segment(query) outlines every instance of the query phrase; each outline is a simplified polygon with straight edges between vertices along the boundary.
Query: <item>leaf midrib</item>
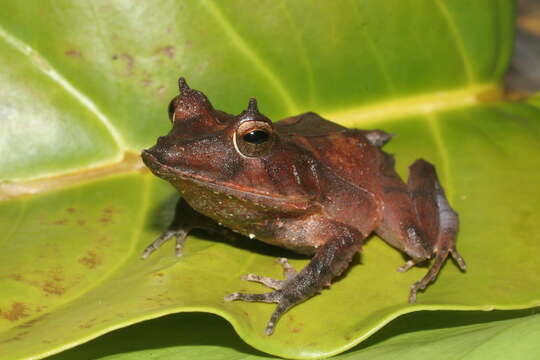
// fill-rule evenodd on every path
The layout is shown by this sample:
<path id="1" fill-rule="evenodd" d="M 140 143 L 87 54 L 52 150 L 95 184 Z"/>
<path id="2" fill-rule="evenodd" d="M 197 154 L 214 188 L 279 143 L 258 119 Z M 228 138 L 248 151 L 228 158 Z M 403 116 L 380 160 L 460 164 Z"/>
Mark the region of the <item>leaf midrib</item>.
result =
<path id="1" fill-rule="evenodd" d="M 104 177 L 137 171 L 144 167 L 138 156 L 138 151 L 129 148 L 120 132 L 94 102 L 57 72 L 45 58 L 30 46 L 8 32 L 0 25 L 0 37 L 20 53 L 29 58 L 37 68 L 71 95 L 98 119 L 107 130 L 119 150 L 118 155 L 106 163 L 96 163 L 84 170 L 72 169 L 54 174 L 39 175 L 34 177 L 19 179 L 13 179 L 9 182 L 0 182 L 0 201 L 17 197 L 24 195 L 44 192 L 98 179 Z M 481 103 L 499 101 L 502 97 L 502 90 L 498 84 L 473 84 L 460 88 L 414 95 L 397 99 L 385 100 L 372 104 L 335 111 L 321 112 L 321 115 L 345 126 L 357 126 L 361 124 L 372 126 L 386 120 L 413 115 L 426 115 Z M 211 1 L 204 3 L 209 11 L 219 18 L 220 14 Z M 230 29 L 234 36 L 236 30 Z M 271 71 L 267 69 L 271 76 Z M 279 79 L 275 79 L 280 84 Z"/>
<path id="2" fill-rule="evenodd" d="M 321 115 L 338 123 L 350 127 L 362 124 L 368 127 L 374 127 L 387 120 L 416 115 L 430 115 L 459 108 L 502 100 L 502 90 L 498 85 L 492 84 L 483 85 L 475 85 L 467 88 L 416 95 L 395 100 L 383 101 L 375 104 L 346 109 L 336 112 L 322 113 Z M 0 182 L 0 201 L 27 195 L 45 192 L 95 180 L 113 175 L 119 175 L 127 173 L 140 171 L 145 168 L 139 157 L 139 153 L 131 150 L 125 150 L 120 160 L 112 162 L 104 166 L 100 164 L 84 170 L 69 171 L 55 175 L 18 180 L 14 180 L 7 182 Z"/>

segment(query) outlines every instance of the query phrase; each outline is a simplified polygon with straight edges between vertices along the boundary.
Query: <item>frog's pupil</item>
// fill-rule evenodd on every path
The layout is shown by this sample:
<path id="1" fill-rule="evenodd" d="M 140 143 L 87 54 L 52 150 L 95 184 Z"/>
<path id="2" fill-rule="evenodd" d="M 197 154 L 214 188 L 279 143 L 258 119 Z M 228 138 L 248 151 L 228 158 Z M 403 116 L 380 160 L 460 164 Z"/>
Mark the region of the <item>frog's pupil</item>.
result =
<path id="1" fill-rule="evenodd" d="M 242 136 L 244 137 L 242 138 L 247 142 L 255 144 L 259 144 L 263 143 L 267 141 L 269 137 L 268 133 L 262 130 L 254 130 Z"/>

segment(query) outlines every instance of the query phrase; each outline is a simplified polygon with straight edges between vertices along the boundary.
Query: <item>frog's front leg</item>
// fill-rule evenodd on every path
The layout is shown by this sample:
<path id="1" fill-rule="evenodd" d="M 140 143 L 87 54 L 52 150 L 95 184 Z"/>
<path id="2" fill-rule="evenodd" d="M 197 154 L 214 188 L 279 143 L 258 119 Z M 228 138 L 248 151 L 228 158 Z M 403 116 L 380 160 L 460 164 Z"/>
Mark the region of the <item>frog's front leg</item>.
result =
<path id="1" fill-rule="evenodd" d="M 283 266 L 285 279 L 281 280 L 250 274 L 242 277 L 246 280 L 261 283 L 276 290 L 271 292 L 260 294 L 233 293 L 224 298 L 227 301 L 239 300 L 274 303 L 278 304 L 269 321 L 265 330 L 265 335 L 271 335 L 279 318 L 290 308 L 320 292 L 325 286 L 329 286 L 333 278 L 340 275 L 348 266 L 354 254 L 360 249 L 363 237 L 361 233 L 349 226 L 334 221 L 330 225 L 334 234 L 323 246 L 319 248 L 307 266 L 297 273 L 285 259 L 281 258 L 277 261 Z"/>
<path id="2" fill-rule="evenodd" d="M 171 239 L 176 238 L 176 244 L 175 248 L 176 256 L 180 257 L 182 255 L 183 245 L 190 231 L 194 229 L 203 229 L 210 232 L 215 232 L 225 228 L 220 227 L 215 221 L 193 210 L 184 199 L 180 198 L 177 203 L 173 220 L 169 226 L 161 235 L 145 248 L 142 255 L 143 259 L 147 258 L 156 250 L 166 242 Z"/>
<path id="3" fill-rule="evenodd" d="M 466 263 L 456 249 L 456 237 L 459 226 L 458 214 L 452 209 L 438 180 L 434 166 L 425 160 L 418 159 L 409 168 L 410 173 L 408 182 L 408 186 L 418 224 L 431 251 L 428 257 L 434 257 L 434 261 L 428 272 L 422 279 L 411 286 L 409 302 L 414 304 L 418 290 L 422 290 L 435 279 L 448 255 L 452 256 L 462 270 L 466 269 Z M 413 258 L 398 270 L 405 271 L 419 262 L 425 260 L 421 258 L 417 259 Z"/>

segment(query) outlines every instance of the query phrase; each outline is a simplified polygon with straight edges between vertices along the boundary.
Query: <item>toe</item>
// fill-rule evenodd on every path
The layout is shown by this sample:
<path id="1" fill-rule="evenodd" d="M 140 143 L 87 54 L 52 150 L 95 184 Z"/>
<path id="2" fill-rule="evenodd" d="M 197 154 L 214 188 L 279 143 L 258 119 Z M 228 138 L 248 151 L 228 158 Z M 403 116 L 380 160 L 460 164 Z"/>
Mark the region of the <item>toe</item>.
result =
<path id="1" fill-rule="evenodd" d="M 224 298 L 225 301 L 229 301 L 240 300 L 252 302 L 258 302 L 275 303 L 279 302 L 280 297 L 280 293 L 277 291 L 267 293 L 259 294 L 254 294 L 242 293 L 236 292 L 229 295 Z"/>
<path id="2" fill-rule="evenodd" d="M 256 282 L 264 285 L 270 288 L 277 290 L 281 289 L 283 286 L 283 281 L 281 280 L 276 279 L 268 277 L 258 275 L 250 273 L 246 275 L 242 276 L 242 279 L 247 281 Z"/>
<path id="3" fill-rule="evenodd" d="M 287 258 L 278 258 L 276 261 L 282 266 L 284 275 L 286 279 L 292 278 L 293 276 L 297 274 L 297 272 L 291 264 L 289 263 Z"/>

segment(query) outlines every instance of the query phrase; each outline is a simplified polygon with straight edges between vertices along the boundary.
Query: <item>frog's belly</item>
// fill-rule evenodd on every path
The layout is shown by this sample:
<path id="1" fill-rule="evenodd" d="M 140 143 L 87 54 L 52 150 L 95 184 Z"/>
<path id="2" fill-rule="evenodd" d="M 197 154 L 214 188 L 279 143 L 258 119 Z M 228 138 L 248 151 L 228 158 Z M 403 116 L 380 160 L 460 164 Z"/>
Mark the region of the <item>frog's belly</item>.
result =
<path id="1" fill-rule="evenodd" d="M 314 254 L 317 248 L 324 244 L 314 235 L 317 231 L 317 220 L 312 216 L 285 216 L 274 209 L 270 209 L 262 205 L 253 202 L 249 202 L 226 194 L 215 192 L 207 187 L 183 183 L 177 187 L 182 196 L 193 209 L 214 220 L 219 224 L 245 236 L 262 241 L 266 243 L 289 249 L 295 252 L 308 255 Z"/>

